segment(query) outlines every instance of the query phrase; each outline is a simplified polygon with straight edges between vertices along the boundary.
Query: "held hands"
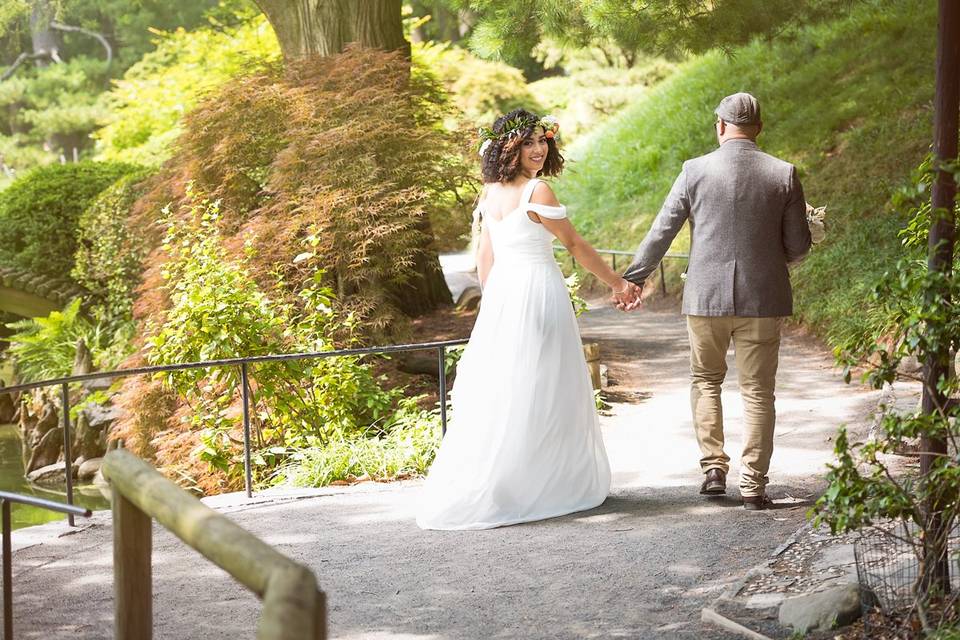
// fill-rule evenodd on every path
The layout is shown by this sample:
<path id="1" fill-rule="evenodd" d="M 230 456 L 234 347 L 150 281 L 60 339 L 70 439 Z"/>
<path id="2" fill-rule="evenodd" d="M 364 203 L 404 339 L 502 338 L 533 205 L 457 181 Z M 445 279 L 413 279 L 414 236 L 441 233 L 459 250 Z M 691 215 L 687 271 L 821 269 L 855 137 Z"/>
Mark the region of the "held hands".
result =
<path id="1" fill-rule="evenodd" d="M 622 278 L 612 287 L 613 295 L 611 302 L 622 311 L 632 311 L 640 307 L 642 303 L 641 296 L 642 289 L 637 285 Z"/>

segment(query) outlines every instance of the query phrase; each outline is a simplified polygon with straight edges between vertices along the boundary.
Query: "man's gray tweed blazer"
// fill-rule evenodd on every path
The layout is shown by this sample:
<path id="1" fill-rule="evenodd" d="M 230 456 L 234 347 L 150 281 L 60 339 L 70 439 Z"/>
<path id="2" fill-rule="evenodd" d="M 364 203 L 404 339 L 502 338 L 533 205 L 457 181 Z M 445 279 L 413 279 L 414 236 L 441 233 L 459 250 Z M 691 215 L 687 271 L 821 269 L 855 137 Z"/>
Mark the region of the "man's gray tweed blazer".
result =
<path id="1" fill-rule="evenodd" d="M 725 142 L 712 153 L 687 161 L 624 277 L 639 285 L 655 270 L 685 221 L 689 220 L 691 233 L 690 256 L 683 293 L 682 314 L 709 316 L 777 317 L 792 315 L 792 293 L 787 264 L 802 259 L 810 249 L 811 237 L 806 219 L 806 203 L 796 169 L 790 164 L 761 151 L 752 140 L 733 139 Z"/>

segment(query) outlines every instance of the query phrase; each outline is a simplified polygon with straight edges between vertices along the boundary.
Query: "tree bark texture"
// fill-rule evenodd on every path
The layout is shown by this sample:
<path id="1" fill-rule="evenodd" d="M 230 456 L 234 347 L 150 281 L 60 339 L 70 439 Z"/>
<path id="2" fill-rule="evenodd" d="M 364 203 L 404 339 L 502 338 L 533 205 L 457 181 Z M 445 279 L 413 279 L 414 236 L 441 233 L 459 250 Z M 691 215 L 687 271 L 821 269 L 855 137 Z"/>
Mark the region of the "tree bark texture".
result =
<path id="1" fill-rule="evenodd" d="M 404 37 L 401 16 L 402 0 L 255 0 L 270 22 L 276 34 L 285 59 L 313 56 L 329 56 L 341 52 L 348 44 L 356 42 L 360 47 L 409 51 L 409 44 Z"/>

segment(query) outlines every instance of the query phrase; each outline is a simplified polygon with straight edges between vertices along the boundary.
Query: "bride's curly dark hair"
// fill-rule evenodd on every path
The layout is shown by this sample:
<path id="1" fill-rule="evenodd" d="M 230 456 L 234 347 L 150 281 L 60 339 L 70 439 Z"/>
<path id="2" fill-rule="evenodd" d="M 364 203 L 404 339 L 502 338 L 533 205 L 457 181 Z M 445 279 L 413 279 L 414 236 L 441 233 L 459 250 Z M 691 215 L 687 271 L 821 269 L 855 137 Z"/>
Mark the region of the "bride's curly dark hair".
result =
<path id="1" fill-rule="evenodd" d="M 523 141 L 531 136 L 541 117 L 524 109 L 516 109 L 497 118 L 492 129 L 495 134 L 503 134 L 505 124 L 510 122 L 523 121 L 528 123 L 518 135 L 505 137 L 492 141 L 484 153 L 481 162 L 483 183 L 511 182 L 521 172 L 520 151 Z M 564 159 L 560 153 L 555 138 L 547 138 L 548 152 L 542 169 L 537 176 L 556 176 L 563 170 Z"/>

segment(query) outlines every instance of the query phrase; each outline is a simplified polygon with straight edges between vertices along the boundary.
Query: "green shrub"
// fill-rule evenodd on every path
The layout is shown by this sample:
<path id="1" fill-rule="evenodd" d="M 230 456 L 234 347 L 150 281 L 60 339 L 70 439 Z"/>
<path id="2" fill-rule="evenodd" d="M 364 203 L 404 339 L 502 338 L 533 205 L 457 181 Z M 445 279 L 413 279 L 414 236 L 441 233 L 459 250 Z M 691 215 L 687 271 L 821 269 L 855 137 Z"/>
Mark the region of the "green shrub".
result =
<path id="1" fill-rule="evenodd" d="M 315 273 L 291 299 L 281 284 L 269 295 L 260 289 L 247 270 L 253 247 L 248 245 L 245 256 L 232 260 L 221 245 L 218 203 L 194 202 L 189 213 L 169 222 L 164 248 L 171 258 L 164 268 L 165 289 L 172 303 L 161 324 L 148 325 L 146 357 L 151 364 L 166 364 L 302 351 L 324 351 L 333 349 L 333 336 L 351 333 L 353 320 L 334 315 L 332 292 L 321 284 L 322 273 Z M 252 412 L 259 477 L 266 477 L 294 451 L 320 447 L 362 435 L 382 433 L 397 422 L 393 408 L 401 393 L 383 391 L 369 367 L 354 356 L 253 364 L 249 372 L 256 388 Z M 189 408 L 186 419 L 189 427 L 199 432 L 199 458 L 228 475 L 228 486 L 237 486 L 242 477 L 243 459 L 236 435 L 241 426 L 234 407 L 241 378 L 237 366 L 209 370 L 198 369 L 168 373 L 164 379 L 183 399 Z M 306 251 L 296 261 L 304 268 L 310 269 L 315 261 Z"/>
<path id="2" fill-rule="evenodd" d="M 352 481 L 358 479 L 386 480 L 425 474 L 432 462 L 440 442 L 440 419 L 437 411 L 428 412 L 417 408 L 415 397 L 404 401 L 388 429 L 371 437 L 361 436 L 333 441 L 325 447 L 299 450 L 290 457 L 290 462 L 279 469 L 271 479 L 271 483 L 313 487 L 324 486 L 337 481 Z"/>
<path id="3" fill-rule="evenodd" d="M 46 317 L 20 320 L 6 325 L 15 332 L 7 338 L 9 345 L 7 356 L 12 358 L 16 374 L 21 382 L 29 382 L 71 375 L 78 343 L 81 339 L 91 352 L 95 369 L 113 369 L 129 353 L 133 332 L 132 324 L 128 323 L 109 329 L 101 322 L 84 317 L 81 313 L 81 302 L 78 297 L 62 311 L 54 311 Z"/>
<path id="4" fill-rule="evenodd" d="M 74 265 L 74 256 L 76 252 L 78 222 L 82 213 L 102 191 L 125 175 L 135 171 L 137 167 L 127 164 L 83 161 L 79 163 L 57 164 L 38 168 L 20 177 L 9 187 L 0 193 L 0 264 L 22 268 L 37 274 L 60 278 L 69 278 Z"/>
<path id="5" fill-rule="evenodd" d="M 151 174 L 148 169 L 126 175 L 102 192 L 81 215 L 78 222 L 77 247 L 72 277 L 92 294 L 95 305 L 109 321 L 121 322 L 130 320 L 135 289 L 141 280 L 142 262 L 148 247 L 143 234 L 128 228 L 128 219 L 133 203 L 144 194 L 143 181 Z"/>

